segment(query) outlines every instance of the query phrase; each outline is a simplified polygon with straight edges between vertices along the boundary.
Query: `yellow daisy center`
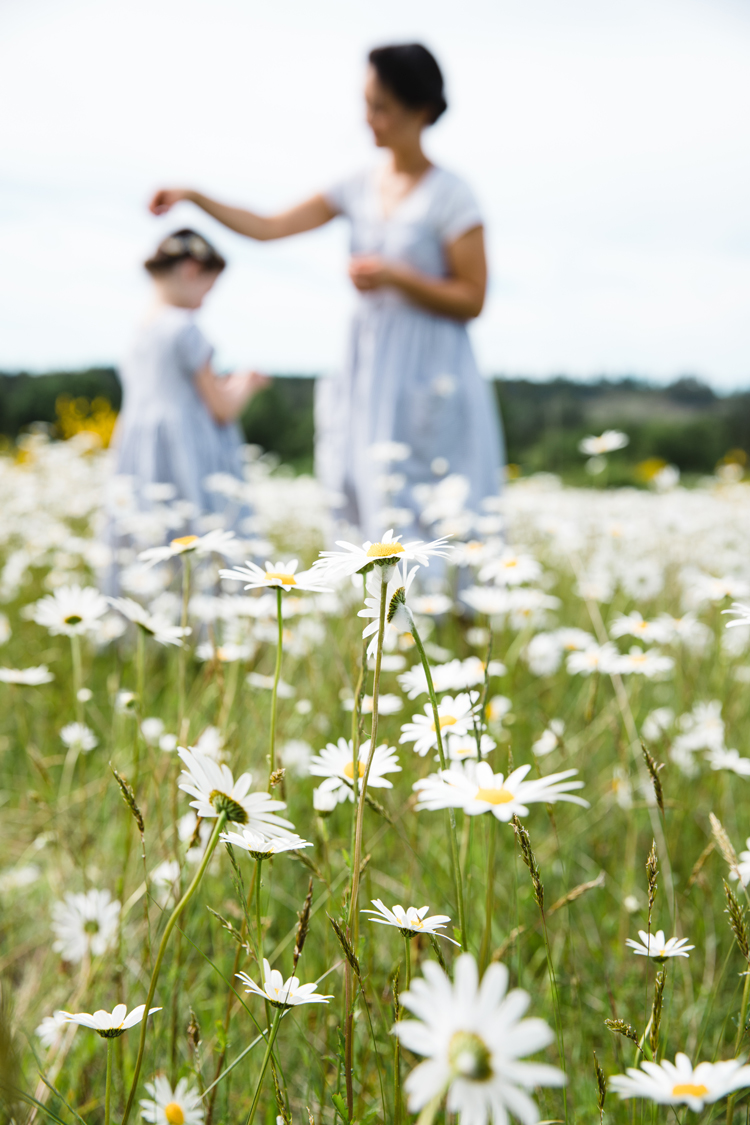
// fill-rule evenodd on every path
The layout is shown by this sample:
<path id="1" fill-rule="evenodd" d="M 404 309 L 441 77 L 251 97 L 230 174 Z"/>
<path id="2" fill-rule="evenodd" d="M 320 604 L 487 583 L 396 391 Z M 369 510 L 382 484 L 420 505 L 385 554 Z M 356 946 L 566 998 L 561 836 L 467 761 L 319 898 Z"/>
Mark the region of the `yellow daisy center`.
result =
<path id="1" fill-rule="evenodd" d="M 379 542 L 371 545 L 367 552 L 367 557 L 372 558 L 384 558 L 403 553 L 404 549 L 403 545 L 398 542 L 385 543 Z"/>
<path id="2" fill-rule="evenodd" d="M 346 777 L 353 781 L 354 771 L 354 762 L 350 761 L 345 766 L 343 771 Z M 365 770 L 364 764 L 359 759 L 357 763 L 358 769 L 358 777 L 361 778 L 364 776 Z"/>
<path id="3" fill-rule="evenodd" d="M 518 560 L 516 559 L 505 560 L 504 566 L 509 569 L 518 565 Z"/>
<path id="4" fill-rule="evenodd" d="M 185 1119 L 183 1110 L 179 1104 L 175 1102 L 170 1102 L 165 1106 L 164 1111 L 165 1116 L 170 1125 L 184 1125 Z"/>
<path id="5" fill-rule="evenodd" d="M 296 580 L 294 575 L 280 572 L 266 572 L 266 578 L 269 580 L 276 580 L 285 585 L 296 585 Z"/>
<path id="6" fill-rule="evenodd" d="M 172 540 L 170 546 L 175 547 L 187 547 L 198 540 L 198 536 L 194 535 L 188 535 L 182 537 L 176 538 Z"/>
<path id="7" fill-rule="evenodd" d="M 708 1094 L 708 1089 L 705 1085 L 701 1084 L 683 1083 L 685 1084 L 677 1084 L 672 1088 L 672 1097 L 692 1097 L 701 1098 Z"/>
<path id="8" fill-rule="evenodd" d="M 475 800 L 485 802 L 493 805 L 497 805 L 509 803 L 515 799 L 514 795 L 504 787 L 498 788 L 479 788 L 475 795 Z"/>
<path id="9" fill-rule="evenodd" d="M 455 725 L 458 721 L 456 718 L 450 715 L 443 715 L 445 716 L 440 716 L 439 723 L 441 730 L 448 726 Z M 434 733 L 436 730 L 434 720 L 430 727 Z"/>

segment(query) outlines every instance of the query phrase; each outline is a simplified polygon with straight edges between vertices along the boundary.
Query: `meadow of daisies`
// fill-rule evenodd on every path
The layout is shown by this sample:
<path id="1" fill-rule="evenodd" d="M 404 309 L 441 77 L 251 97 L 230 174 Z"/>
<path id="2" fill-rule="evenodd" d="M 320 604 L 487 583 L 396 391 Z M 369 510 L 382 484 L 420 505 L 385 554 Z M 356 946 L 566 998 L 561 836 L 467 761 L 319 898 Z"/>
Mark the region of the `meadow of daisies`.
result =
<path id="1" fill-rule="evenodd" d="M 335 529 L 318 486 L 248 448 L 245 483 L 222 477 L 210 482 L 232 511 L 248 510 L 234 536 L 213 518 L 186 535 L 187 509 L 164 487 L 152 489 L 147 512 L 137 510 L 126 482 L 108 482 L 107 458 L 84 433 L 62 443 L 32 433 L 0 463 L 0 1119 L 11 1122 L 318 1125 L 339 1122 L 538 1122 L 747 1119 L 750 1102 L 750 922 L 750 742 L 750 490 L 735 467 L 685 490 L 674 473 L 660 474 L 651 490 L 607 489 L 605 457 L 617 438 L 590 439 L 597 487 L 576 490 L 547 475 L 516 481 L 477 511 L 468 511 L 463 480 L 446 474 L 421 490 L 424 540 L 400 532 L 406 514 L 391 506 L 379 543 Z M 372 450 L 387 509 L 404 450 L 388 445 Z"/>

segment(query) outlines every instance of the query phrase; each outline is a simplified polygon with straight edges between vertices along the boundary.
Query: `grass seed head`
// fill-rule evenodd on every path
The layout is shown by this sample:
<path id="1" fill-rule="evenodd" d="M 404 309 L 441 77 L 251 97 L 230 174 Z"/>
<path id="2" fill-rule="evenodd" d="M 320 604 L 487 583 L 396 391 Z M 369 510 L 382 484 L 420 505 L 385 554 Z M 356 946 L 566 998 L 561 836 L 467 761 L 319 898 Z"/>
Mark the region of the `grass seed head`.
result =
<path id="1" fill-rule="evenodd" d="M 629 1039 L 639 1047 L 639 1038 L 636 1029 L 622 1019 L 606 1019 L 603 1023 L 613 1032 Z"/>
<path id="2" fill-rule="evenodd" d="M 727 882 L 723 881 L 724 890 L 727 902 L 727 907 L 725 911 L 729 918 L 729 924 L 734 934 L 739 948 L 746 960 L 750 963 L 750 945 L 744 915 L 744 908 L 740 904 L 734 892 Z"/>
<path id="3" fill-rule="evenodd" d="M 710 813 L 709 818 L 711 825 L 712 833 L 722 855 L 732 871 L 739 873 L 739 861 L 736 853 L 728 835 L 722 824 L 714 814 Z"/>
<path id="4" fill-rule="evenodd" d="M 662 815 L 664 814 L 664 807 L 663 790 L 659 773 L 663 767 L 663 763 L 657 763 L 649 752 L 642 740 L 641 746 L 647 768 L 651 777 L 657 804 Z"/>

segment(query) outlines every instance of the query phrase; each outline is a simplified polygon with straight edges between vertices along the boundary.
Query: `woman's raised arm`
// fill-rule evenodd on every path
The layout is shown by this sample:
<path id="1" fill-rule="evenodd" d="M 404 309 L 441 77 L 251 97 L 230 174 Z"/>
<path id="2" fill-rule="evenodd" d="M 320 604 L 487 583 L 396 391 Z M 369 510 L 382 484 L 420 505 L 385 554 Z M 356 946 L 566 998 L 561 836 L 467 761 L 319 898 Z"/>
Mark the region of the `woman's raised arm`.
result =
<path id="1" fill-rule="evenodd" d="M 149 203 L 149 210 L 156 215 L 166 214 L 176 203 L 183 201 L 192 202 L 228 228 L 254 240 L 263 241 L 282 238 L 317 228 L 332 220 L 337 214 L 323 194 L 318 194 L 291 209 L 273 216 L 262 216 L 245 209 L 226 205 L 191 189 L 159 189 Z"/>

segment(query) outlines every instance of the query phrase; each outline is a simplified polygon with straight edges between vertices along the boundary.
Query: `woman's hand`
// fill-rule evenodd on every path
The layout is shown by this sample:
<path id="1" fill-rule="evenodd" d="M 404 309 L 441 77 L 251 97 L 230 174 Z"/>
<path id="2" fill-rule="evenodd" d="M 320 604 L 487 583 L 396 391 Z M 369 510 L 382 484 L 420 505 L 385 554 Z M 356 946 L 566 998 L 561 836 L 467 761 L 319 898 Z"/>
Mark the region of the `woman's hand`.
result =
<path id="1" fill-rule="evenodd" d="M 161 215 L 165 214 L 177 203 L 183 201 L 189 201 L 192 194 L 189 189 L 160 189 L 156 191 L 149 203 L 149 209 L 153 215 Z"/>
<path id="2" fill-rule="evenodd" d="M 348 270 L 350 278 L 355 286 L 360 292 L 373 291 L 396 283 L 395 272 L 392 266 L 382 257 L 375 255 L 355 255 L 350 260 Z"/>
<path id="3" fill-rule="evenodd" d="M 362 292 L 388 287 L 396 288 L 412 303 L 426 310 L 463 321 L 476 317 L 480 314 L 485 299 L 487 272 L 482 226 L 477 226 L 445 246 L 448 275 L 442 278 L 425 274 L 405 264 L 390 262 L 376 255 L 355 255 L 350 259 L 349 275 L 356 288 Z"/>

